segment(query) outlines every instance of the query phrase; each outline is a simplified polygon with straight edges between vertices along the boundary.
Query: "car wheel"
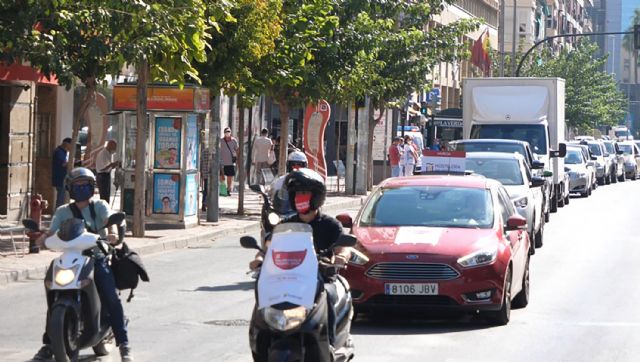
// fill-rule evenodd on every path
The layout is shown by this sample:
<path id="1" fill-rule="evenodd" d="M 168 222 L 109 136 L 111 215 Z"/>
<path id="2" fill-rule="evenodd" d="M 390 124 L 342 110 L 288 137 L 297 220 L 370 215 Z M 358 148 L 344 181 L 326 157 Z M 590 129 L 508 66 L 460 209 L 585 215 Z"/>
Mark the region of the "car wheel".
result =
<path id="1" fill-rule="evenodd" d="M 550 201 L 551 201 L 550 210 L 550 212 L 554 213 L 557 212 L 558 209 L 557 200 L 555 196 L 554 195 Z"/>
<path id="2" fill-rule="evenodd" d="M 565 205 L 569 205 L 570 201 L 570 193 L 568 193 L 565 198 Z"/>
<path id="3" fill-rule="evenodd" d="M 634 182 L 637 178 L 637 169 L 634 169 L 631 179 L 632 180 L 634 180 Z"/>
<path id="4" fill-rule="evenodd" d="M 610 177 L 610 182 L 613 183 L 617 183 L 618 179 L 617 174 L 617 169 L 614 169 Z"/>
<path id="5" fill-rule="evenodd" d="M 527 260 L 522 280 L 522 289 L 514 299 L 512 305 L 515 308 L 524 308 L 528 305 L 529 301 L 530 291 L 530 279 L 529 264 L 530 258 L 527 258 Z"/>
<path id="6" fill-rule="evenodd" d="M 612 176 L 613 174 L 613 170 L 610 170 L 609 174 L 605 176 L 605 179 L 604 180 L 606 185 L 609 185 L 611 182 Z"/>
<path id="7" fill-rule="evenodd" d="M 564 207 L 565 205 L 565 198 L 561 196 L 558 201 L 558 207 Z M 562 195 L 562 191 L 561 194 L 559 195 Z"/>
<path id="8" fill-rule="evenodd" d="M 582 192 L 580 193 L 581 197 L 587 198 L 588 197 L 590 193 L 590 189 L 588 189 L 584 192 Z"/>
<path id="9" fill-rule="evenodd" d="M 541 221 L 541 224 L 539 229 L 537 233 L 536 232 L 533 241 L 534 239 L 534 244 L 535 248 L 531 248 L 531 249 L 540 248 L 543 246 L 543 241 L 544 225 L 544 221 Z"/>
<path id="10" fill-rule="evenodd" d="M 620 182 L 624 182 L 626 178 L 626 171 L 623 171 L 621 175 L 618 179 Z"/>
<path id="11" fill-rule="evenodd" d="M 488 320 L 491 324 L 500 326 L 508 324 L 510 319 L 511 305 L 511 292 L 512 272 L 509 266 L 505 280 L 504 288 L 503 292 L 502 305 L 500 310 L 495 312 L 489 312 L 487 315 Z"/>
<path id="12" fill-rule="evenodd" d="M 546 212 L 544 215 L 544 218 L 545 222 L 549 222 L 550 218 L 550 212 Z"/>

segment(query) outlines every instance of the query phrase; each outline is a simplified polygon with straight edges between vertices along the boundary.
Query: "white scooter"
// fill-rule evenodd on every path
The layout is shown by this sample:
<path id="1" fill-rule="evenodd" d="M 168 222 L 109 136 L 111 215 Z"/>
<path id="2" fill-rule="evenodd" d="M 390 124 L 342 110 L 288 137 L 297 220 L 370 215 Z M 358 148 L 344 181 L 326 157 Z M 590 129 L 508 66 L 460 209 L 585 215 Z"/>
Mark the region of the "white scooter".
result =
<path id="1" fill-rule="evenodd" d="M 298 223 L 285 223 L 275 226 L 269 247 L 266 252 L 256 285 L 256 301 L 250 326 L 250 343 L 254 361 L 319 361 L 350 361 L 354 355 L 354 349 L 350 337 L 350 329 L 353 312 L 352 301 L 347 280 L 338 274 L 335 266 L 321 262 L 324 254 L 316 255 L 312 237 L 312 229 L 308 224 Z M 329 342 L 330 325 L 327 292 L 327 287 L 336 288 L 336 301 L 334 307 L 336 328 L 333 346 Z M 245 236 L 240 239 L 242 247 L 262 250 L 254 237 Z M 333 246 L 347 247 L 355 245 L 356 239 L 351 235 L 343 235 Z"/>
<path id="2" fill-rule="evenodd" d="M 70 241 L 63 241 L 56 234 L 48 238 L 45 243 L 49 249 L 62 251 L 61 255 L 53 260 L 47 271 L 44 283 L 45 285 L 48 308 L 46 329 L 56 361 L 61 362 L 76 361 L 81 349 L 92 347 L 95 354 L 101 356 L 109 354 L 109 345 L 113 339 L 113 334 L 110 326 L 106 321 L 106 310 L 102 308 L 98 291 L 93 278 L 94 264 L 94 259 L 84 252 L 97 246 L 108 256 L 108 245 L 103 241 L 99 239 L 99 235 L 86 232 Z M 114 225 L 118 225 L 118 235 L 121 241 L 124 236 L 124 213 L 114 213 L 108 219 L 107 224 L 104 228 Z M 40 232 L 37 223 L 29 219 L 25 219 L 22 224 L 28 229 L 34 232 Z"/>

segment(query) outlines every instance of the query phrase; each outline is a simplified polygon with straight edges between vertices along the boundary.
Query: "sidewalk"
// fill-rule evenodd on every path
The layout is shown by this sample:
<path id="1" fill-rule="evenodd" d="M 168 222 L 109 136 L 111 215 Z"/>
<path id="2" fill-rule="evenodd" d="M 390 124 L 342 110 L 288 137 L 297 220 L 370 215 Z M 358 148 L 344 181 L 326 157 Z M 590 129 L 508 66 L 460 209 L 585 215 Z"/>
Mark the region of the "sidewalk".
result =
<path id="1" fill-rule="evenodd" d="M 219 197 L 220 211 L 219 221 L 215 223 L 206 221 L 206 213 L 200 212 L 200 225 L 192 228 L 182 229 L 146 230 L 144 238 L 133 238 L 130 232 L 127 232 L 126 243 L 141 255 L 150 254 L 173 249 L 183 248 L 206 245 L 212 243 L 216 239 L 258 231 L 260 226 L 261 198 L 247 188 L 244 203 L 245 215 L 237 215 L 238 196 L 237 192 L 228 197 Z M 42 279 L 51 260 L 60 253 L 44 250 L 37 254 L 27 254 L 23 256 L 20 249 L 17 257 L 11 248 L 11 244 L 4 236 L 1 242 L 2 248 L 0 254 L 0 286 L 10 283 L 30 279 Z M 360 206 L 364 200 L 365 196 L 349 196 L 329 193 L 323 210 L 329 213 Z M 22 247 L 22 243 L 18 243 L 18 247 Z M 115 205 L 119 204 L 117 199 Z"/>

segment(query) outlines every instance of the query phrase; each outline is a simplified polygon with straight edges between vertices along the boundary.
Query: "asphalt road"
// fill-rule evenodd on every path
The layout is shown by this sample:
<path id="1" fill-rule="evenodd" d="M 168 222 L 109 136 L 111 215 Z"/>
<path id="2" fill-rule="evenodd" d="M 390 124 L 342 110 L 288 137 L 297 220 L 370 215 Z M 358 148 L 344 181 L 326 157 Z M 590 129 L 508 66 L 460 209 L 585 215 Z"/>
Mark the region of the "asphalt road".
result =
<path id="1" fill-rule="evenodd" d="M 640 354 L 640 316 L 635 303 L 640 299 L 640 238 L 639 206 L 640 202 L 640 182 L 628 182 L 598 188 L 589 199 L 572 198 L 570 204 L 552 216 L 545 230 L 545 244 L 531 260 L 531 302 L 527 308 L 513 311 L 510 324 L 502 327 L 489 327 L 480 318 L 468 317 L 449 319 L 417 319 L 410 316 L 363 317 L 356 321 L 353 330 L 357 361 L 637 361 Z M 247 264 L 255 252 L 239 248 L 237 238 L 216 241 L 212 247 L 178 250 L 145 257 L 152 281 L 139 287 L 132 302 L 124 306 L 131 320 L 130 337 L 136 361 L 250 361 L 247 332 L 253 300 L 252 281 L 246 274 Z M 0 287 L 0 361 L 26 361 L 38 350 L 45 317 L 42 281 L 37 280 Z M 115 350 L 114 357 L 99 359 L 103 361 L 120 361 Z M 83 360 L 96 361 L 85 349 Z"/>

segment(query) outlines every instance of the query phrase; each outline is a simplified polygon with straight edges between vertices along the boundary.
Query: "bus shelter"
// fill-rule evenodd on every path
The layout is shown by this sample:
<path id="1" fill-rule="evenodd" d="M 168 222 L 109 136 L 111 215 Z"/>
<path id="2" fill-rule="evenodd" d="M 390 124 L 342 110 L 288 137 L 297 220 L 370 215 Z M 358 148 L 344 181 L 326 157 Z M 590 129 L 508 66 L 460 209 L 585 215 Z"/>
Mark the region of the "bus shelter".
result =
<path id="1" fill-rule="evenodd" d="M 210 102 L 208 90 L 191 86 L 179 87 L 149 85 L 147 92 L 147 118 L 145 156 L 145 182 L 146 188 L 145 203 L 146 224 L 151 227 L 186 228 L 198 224 L 199 196 L 199 156 L 200 132 L 206 124 Z M 124 177 L 122 188 L 121 209 L 129 216 L 133 215 L 135 188 L 135 169 L 137 124 L 136 119 L 137 91 L 135 85 L 115 85 L 113 92 L 113 111 L 121 111 L 119 121 L 122 132 L 118 151 L 121 157 Z"/>

